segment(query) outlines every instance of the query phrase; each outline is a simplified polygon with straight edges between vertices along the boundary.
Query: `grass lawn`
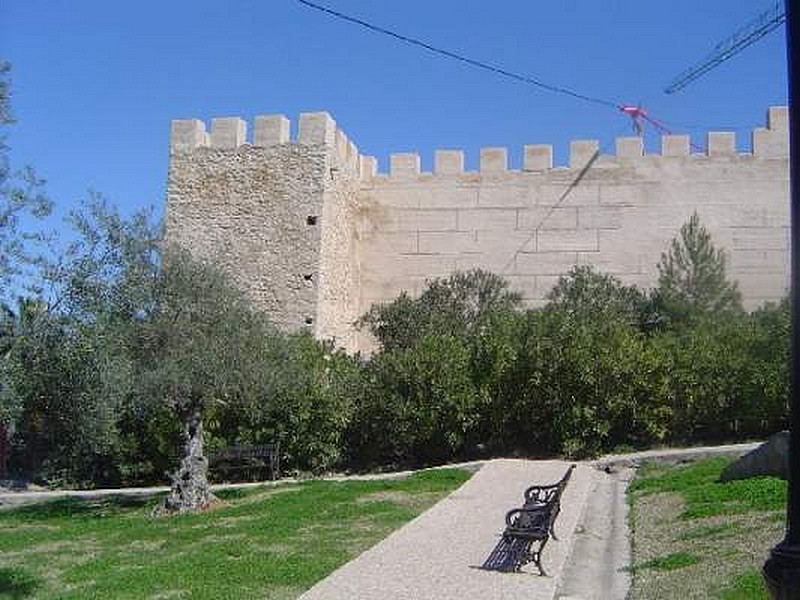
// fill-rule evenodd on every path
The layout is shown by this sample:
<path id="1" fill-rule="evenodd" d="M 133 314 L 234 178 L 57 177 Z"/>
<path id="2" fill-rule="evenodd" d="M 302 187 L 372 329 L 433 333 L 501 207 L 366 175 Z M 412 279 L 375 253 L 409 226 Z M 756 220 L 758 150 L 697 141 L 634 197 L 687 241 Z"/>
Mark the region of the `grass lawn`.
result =
<path id="1" fill-rule="evenodd" d="M 713 598 L 725 600 L 750 600 L 769 599 L 761 578 L 760 569 L 772 546 L 783 537 L 786 482 L 769 477 L 723 483 L 717 482 L 720 472 L 731 459 L 714 458 L 683 465 L 645 464 L 629 487 L 633 544 L 633 583 L 631 597 L 635 600 L 674 598 L 689 599 Z"/>
<path id="2" fill-rule="evenodd" d="M 151 520 L 148 513 L 157 500 L 115 498 L 90 501 L 70 499 L 0 511 L 0 598 L 133 598 L 286 599 L 293 598 L 464 483 L 471 476 L 464 470 L 451 469 L 421 472 L 405 479 L 355 482 L 310 482 L 219 493 L 226 505 L 201 514 Z"/>

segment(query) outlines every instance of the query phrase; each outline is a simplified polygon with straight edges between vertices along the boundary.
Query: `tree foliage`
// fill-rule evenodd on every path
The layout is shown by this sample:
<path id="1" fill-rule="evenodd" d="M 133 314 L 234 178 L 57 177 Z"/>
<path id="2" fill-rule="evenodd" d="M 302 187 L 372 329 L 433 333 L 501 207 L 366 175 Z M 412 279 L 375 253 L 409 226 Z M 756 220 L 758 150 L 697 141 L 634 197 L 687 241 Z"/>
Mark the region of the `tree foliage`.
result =
<path id="1" fill-rule="evenodd" d="M 52 203 L 43 191 L 44 182 L 29 165 L 19 169 L 12 168 L 7 141 L 9 126 L 14 123 L 11 107 L 10 63 L 0 60 L 0 302 L 12 302 L 17 287 L 36 284 L 28 267 L 41 259 L 36 247 L 46 239 L 43 233 L 30 229 L 28 220 L 44 218 L 51 213 Z"/>
<path id="2" fill-rule="evenodd" d="M 692 320 L 698 315 L 725 312 L 738 312 L 742 311 L 741 296 L 737 284 L 728 280 L 726 272 L 726 256 L 723 250 L 715 247 L 709 232 L 701 223 L 696 211 L 681 228 L 677 237 L 672 240 L 669 251 L 662 254 L 658 269 L 659 273 L 658 286 L 655 293 L 656 303 L 664 317 L 671 323 L 684 323 Z"/>
<path id="3" fill-rule="evenodd" d="M 431 332 L 459 337 L 471 335 L 480 331 L 492 314 L 518 308 L 521 301 L 520 295 L 510 290 L 508 284 L 502 277 L 480 269 L 476 269 L 465 272 L 457 272 L 447 278 L 439 278 L 432 280 L 418 297 L 412 299 L 405 291 L 391 303 L 374 305 L 359 321 L 359 326 L 368 329 L 378 340 L 384 350 L 408 349 Z"/>

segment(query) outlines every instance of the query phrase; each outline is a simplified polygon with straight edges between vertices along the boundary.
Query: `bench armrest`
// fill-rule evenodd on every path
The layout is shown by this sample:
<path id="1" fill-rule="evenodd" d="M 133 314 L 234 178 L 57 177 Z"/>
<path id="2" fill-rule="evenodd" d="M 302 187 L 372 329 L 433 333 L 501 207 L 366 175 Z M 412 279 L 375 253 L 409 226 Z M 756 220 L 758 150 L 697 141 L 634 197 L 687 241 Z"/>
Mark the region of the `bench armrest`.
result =
<path id="1" fill-rule="evenodd" d="M 540 523 L 549 519 L 551 508 L 549 505 L 543 505 L 532 508 L 519 508 L 513 509 L 507 512 L 505 519 L 507 527 L 517 527 L 515 518 L 520 517 L 527 516 L 530 523 Z"/>
<path id="2" fill-rule="evenodd" d="M 537 485 L 531 486 L 525 490 L 524 495 L 525 504 L 546 504 L 552 501 L 558 495 L 558 490 L 559 484 L 542 486 Z"/>

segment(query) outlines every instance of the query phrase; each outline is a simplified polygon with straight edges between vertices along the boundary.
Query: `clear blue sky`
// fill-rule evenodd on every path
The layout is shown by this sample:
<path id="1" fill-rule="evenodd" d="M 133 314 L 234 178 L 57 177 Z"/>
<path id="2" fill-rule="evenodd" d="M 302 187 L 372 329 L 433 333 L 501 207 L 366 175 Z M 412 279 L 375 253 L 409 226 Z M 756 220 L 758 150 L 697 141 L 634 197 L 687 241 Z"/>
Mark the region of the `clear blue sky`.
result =
<path id="1" fill-rule="evenodd" d="M 85 196 L 88 188 L 102 192 L 126 212 L 146 205 L 163 206 L 168 153 L 168 132 L 171 119 L 285 113 L 294 123 L 300 111 L 328 110 L 364 153 L 377 155 L 383 171 L 391 152 L 419 150 L 425 168 L 430 168 L 434 148 L 463 148 L 467 153 L 467 167 L 475 167 L 480 146 L 508 146 L 512 167 L 518 167 L 524 143 L 553 143 L 557 163 L 563 164 L 570 139 L 598 138 L 604 151 L 612 152 L 615 136 L 630 135 L 630 123 L 611 109 L 540 91 L 413 48 L 302 7 L 295 0 L 159 1 L 114 2 L 94 0 L 4 0 L 0 9 L 0 55 L 13 63 L 13 107 L 19 122 L 11 131 L 12 159 L 16 165 L 31 164 L 48 180 L 48 190 L 62 213 Z M 787 102 L 784 29 L 779 29 L 678 94 L 669 97 L 661 91 L 674 76 L 706 55 L 714 45 L 770 6 L 769 0 L 560 0 L 551 2 L 523 0 L 318 0 L 322 4 L 485 61 L 588 94 L 628 103 L 642 102 L 651 114 L 702 144 L 705 129 L 737 129 L 741 149 L 749 149 L 749 129 L 763 124 L 766 107 Z"/>

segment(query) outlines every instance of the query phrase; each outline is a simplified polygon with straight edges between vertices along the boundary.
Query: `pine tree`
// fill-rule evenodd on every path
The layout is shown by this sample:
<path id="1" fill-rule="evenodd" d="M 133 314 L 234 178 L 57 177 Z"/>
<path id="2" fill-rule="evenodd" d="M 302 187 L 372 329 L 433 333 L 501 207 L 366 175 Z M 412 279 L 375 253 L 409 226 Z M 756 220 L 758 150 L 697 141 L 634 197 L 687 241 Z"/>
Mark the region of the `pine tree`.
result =
<path id="1" fill-rule="evenodd" d="M 736 282 L 728 281 L 726 274 L 726 256 L 723 250 L 715 248 L 710 233 L 700 222 L 696 211 L 681 228 L 677 237 L 672 240 L 669 251 L 664 253 L 658 266 L 659 274 L 658 288 L 655 293 L 656 303 L 662 316 L 674 323 L 691 321 L 703 314 L 726 312 L 738 312 L 742 310 L 741 295 Z"/>

